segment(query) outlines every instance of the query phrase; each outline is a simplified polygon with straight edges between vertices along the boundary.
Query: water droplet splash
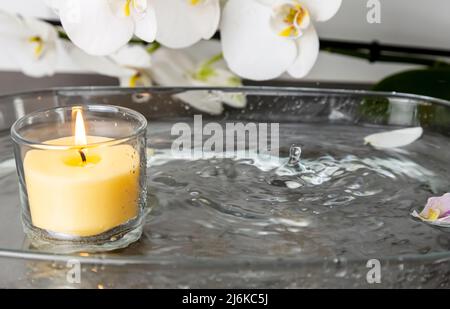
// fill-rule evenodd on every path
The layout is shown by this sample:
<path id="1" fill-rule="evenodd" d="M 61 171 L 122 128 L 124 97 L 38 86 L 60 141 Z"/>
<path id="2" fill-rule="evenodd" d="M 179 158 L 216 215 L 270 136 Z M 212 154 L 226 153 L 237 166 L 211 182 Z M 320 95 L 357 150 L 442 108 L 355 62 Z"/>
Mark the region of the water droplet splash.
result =
<path id="1" fill-rule="evenodd" d="M 300 164 L 300 160 L 302 151 L 301 147 L 294 144 L 292 145 L 291 146 L 289 152 L 289 158 L 288 165 L 294 167 L 298 166 Z"/>

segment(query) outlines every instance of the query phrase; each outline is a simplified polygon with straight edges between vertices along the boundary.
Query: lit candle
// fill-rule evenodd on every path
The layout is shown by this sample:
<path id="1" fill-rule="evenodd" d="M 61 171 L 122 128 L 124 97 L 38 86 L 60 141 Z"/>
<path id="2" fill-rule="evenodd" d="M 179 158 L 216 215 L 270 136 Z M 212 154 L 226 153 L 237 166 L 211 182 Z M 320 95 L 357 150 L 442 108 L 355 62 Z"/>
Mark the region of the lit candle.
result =
<path id="1" fill-rule="evenodd" d="M 28 198 L 29 208 L 33 225 L 44 230 L 75 236 L 92 236 L 97 235 L 123 224 L 137 216 L 139 212 L 139 153 L 131 146 L 126 144 L 114 145 L 107 145 L 112 139 L 100 136 L 88 136 L 86 132 L 81 109 L 75 109 L 75 129 L 74 136 L 63 137 L 46 141 L 44 144 L 49 145 L 48 149 L 34 149 L 27 152 L 24 158 L 23 167 Z M 64 150 L 54 150 L 51 146 L 72 146 Z"/>

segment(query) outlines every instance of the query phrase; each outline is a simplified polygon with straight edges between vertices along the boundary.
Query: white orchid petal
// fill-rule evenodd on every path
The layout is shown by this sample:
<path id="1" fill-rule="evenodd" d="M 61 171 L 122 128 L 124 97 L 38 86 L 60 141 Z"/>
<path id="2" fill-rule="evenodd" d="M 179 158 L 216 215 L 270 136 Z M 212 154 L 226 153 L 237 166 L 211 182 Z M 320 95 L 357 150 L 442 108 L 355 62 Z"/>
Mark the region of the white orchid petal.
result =
<path id="1" fill-rule="evenodd" d="M 23 21 L 16 16 L 2 11 L 0 11 L 0 38 L 2 39 L 9 40 L 14 39 L 25 38 L 31 34 L 23 25 Z"/>
<path id="2" fill-rule="evenodd" d="M 149 0 L 105 0 L 109 2 L 108 3 L 114 15 L 123 18 L 127 18 L 133 15 L 137 15 L 144 14 L 149 6 Z"/>
<path id="3" fill-rule="evenodd" d="M 189 91 L 181 93 L 174 96 L 187 103 L 191 106 L 201 111 L 206 112 L 210 114 L 221 114 L 223 110 L 223 107 L 220 100 L 218 98 L 207 91 Z"/>
<path id="4" fill-rule="evenodd" d="M 157 27 L 155 14 L 154 9 L 151 5 L 150 0 L 107 0 L 112 11 L 114 15 L 122 19 L 132 19 L 134 24 L 134 34 L 141 39 L 147 42 L 152 42 L 155 40 Z"/>
<path id="5" fill-rule="evenodd" d="M 41 57 L 37 58 L 33 53 L 33 49 L 28 43 L 16 42 L 9 42 L 10 47 L 13 52 L 11 54 L 12 58 L 17 64 L 21 69 L 23 73 L 29 76 L 34 77 L 39 77 L 50 76 L 55 73 L 58 57 L 57 51 L 55 46 L 51 47 L 52 48 L 47 47 Z"/>
<path id="6" fill-rule="evenodd" d="M 213 68 L 209 68 L 212 70 L 209 76 L 204 77 L 204 80 L 192 80 L 193 84 L 197 86 L 224 87 L 232 87 L 241 86 L 241 83 L 236 84 L 236 79 L 240 79 L 229 71 L 221 68 Z"/>
<path id="7" fill-rule="evenodd" d="M 313 67 L 318 57 L 319 53 L 319 39 L 315 29 L 312 24 L 303 34 L 297 41 L 298 54 L 297 58 L 293 64 L 289 67 L 288 72 L 290 75 L 296 78 L 301 78 L 307 75 Z"/>
<path id="8" fill-rule="evenodd" d="M 296 2 L 291 1 L 287 2 L 284 1 L 272 6 L 272 14 L 270 23 L 273 31 L 277 34 L 287 38 L 295 39 L 301 36 L 304 29 L 307 29 L 310 24 L 310 16 L 305 8 L 301 6 L 298 6 Z"/>
<path id="9" fill-rule="evenodd" d="M 174 70 L 173 66 L 166 62 L 154 62 L 154 66 L 152 69 L 152 76 L 156 83 L 162 86 L 188 86 L 186 80 L 181 73 L 176 70 Z"/>
<path id="10" fill-rule="evenodd" d="M 96 56 L 90 55 L 86 53 L 82 50 L 77 47 L 73 46 L 69 49 L 68 53 L 71 59 L 81 68 L 85 70 L 97 73 L 103 75 L 114 77 L 127 77 L 132 76 L 136 71 L 119 65 L 107 57 Z"/>
<path id="11" fill-rule="evenodd" d="M 152 56 L 153 67 L 152 68 L 152 74 L 155 81 L 162 86 L 190 86 L 186 75 L 195 69 L 195 65 L 191 58 L 184 52 L 177 50 L 172 50 L 167 48 L 161 47 Z"/>
<path id="12" fill-rule="evenodd" d="M 199 55 L 194 52 L 199 49 L 204 53 L 207 49 L 212 53 L 203 55 L 203 60 L 210 58 L 217 52 L 217 45 L 202 42 L 198 45 L 209 48 L 191 48 L 184 50 L 173 50 L 162 47 L 153 54 L 152 61 L 153 59 L 152 75 L 153 79 L 160 85 L 165 86 L 193 86 L 193 81 L 190 75 L 195 71 L 196 67 L 193 57 L 188 56 L 191 54 L 197 56 Z M 246 104 L 245 98 L 239 97 L 236 94 L 220 93 L 204 91 L 190 91 L 188 92 L 176 95 L 177 98 L 202 111 L 212 114 L 220 114 L 223 110 L 222 101 L 236 107 L 241 107 Z M 203 82 L 201 85 L 205 85 Z"/>
<path id="13" fill-rule="evenodd" d="M 30 18 L 21 19 L 6 13 L 0 13 L 0 21 L 2 26 L 0 32 L 2 46 L 21 69 L 24 74 L 34 77 L 39 77 L 53 75 L 55 71 L 58 59 L 58 36 L 56 31 L 53 26 L 45 22 Z M 32 42 L 29 40 L 33 38 L 40 41 Z"/>
<path id="14" fill-rule="evenodd" d="M 194 69 L 194 65 L 205 61 L 209 59 L 214 56 L 222 53 L 222 49 L 220 41 L 216 40 L 205 40 L 199 42 L 192 46 L 178 51 L 181 51 L 185 58 L 189 58 L 192 65 L 190 69 Z M 227 68 L 225 63 L 223 60 L 218 62 L 218 65 L 223 68 Z"/>
<path id="15" fill-rule="evenodd" d="M 134 23 L 132 18 L 120 18 L 113 12 L 107 0 L 67 0 L 60 4 L 59 11 L 61 22 L 65 30 L 72 42 L 90 54 L 95 55 L 105 55 L 113 53 L 126 44 L 132 36 L 134 31 Z"/>
<path id="16" fill-rule="evenodd" d="M 146 9 L 145 13 L 139 14 L 134 15 L 135 29 L 135 35 L 141 39 L 147 42 L 152 42 L 155 40 L 157 31 L 157 25 L 155 13 L 153 9 L 149 7 Z"/>
<path id="17" fill-rule="evenodd" d="M 421 137 L 423 133 L 423 129 L 420 127 L 413 127 L 415 128 L 410 128 L 391 131 L 374 134 L 367 136 L 364 140 L 366 144 L 369 144 L 377 148 L 391 148 L 402 147 L 412 143 Z"/>
<path id="18" fill-rule="evenodd" d="M 126 45 L 110 56 L 110 58 L 118 64 L 122 66 L 140 69 L 147 69 L 151 67 L 151 57 L 145 48 L 141 45 Z"/>
<path id="19" fill-rule="evenodd" d="M 120 87 L 129 87 L 131 76 L 123 76 L 118 78 Z"/>
<path id="20" fill-rule="evenodd" d="M 156 38 L 162 45 L 172 48 L 183 48 L 194 44 L 202 39 L 208 39 L 214 34 L 218 27 L 220 16 L 220 6 L 218 0 L 211 0 L 201 5 L 190 5 L 188 1 L 174 0 L 155 0 L 154 3 L 158 28 Z"/>
<path id="21" fill-rule="evenodd" d="M 142 75 L 139 81 L 138 80 L 138 85 L 142 87 L 149 87 L 153 85 L 153 82 L 150 76 L 147 72 L 141 72 Z"/>
<path id="22" fill-rule="evenodd" d="M 46 5 L 51 9 L 57 11 L 58 11 L 59 6 L 61 2 L 61 0 L 44 0 L 45 5 Z"/>
<path id="23" fill-rule="evenodd" d="M 58 56 L 56 50 L 56 46 L 51 47 L 47 47 L 41 57 L 37 58 L 33 53 L 33 49 L 29 42 L 25 42 L 12 41 L 8 43 L 13 53 L 10 53 L 12 57 L 23 72 L 25 74 L 32 77 L 37 77 L 50 76 L 54 74 L 56 68 Z"/>
<path id="24" fill-rule="evenodd" d="M 126 11 L 132 12 L 130 6 L 126 6 L 130 4 L 126 1 L 128 0 L 105 0 L 109 2 L 108 3 L 113 14 L 118 17 L 122 18 L 126 18 Z"/>
<path id="25" fill-rule="evenodd" d="M 152 86 L 152 81 L 148 74 L 146 72 L 140 71 L 135 71 L 133 75 L 127 76 L 119 77 L 119 83 L 121 87 L 148 87 Z M 141 75 L 137 78 L 136 79 L 136 74 L 137 74 Z"/>
<path id="26" fill-rule="evenodd" d="M 223 102 L 224 103 L 230 106 L 237 108 L 243 108 L 245 107 L 247 102 L 245 94 L 240 92 L 231 93 L 227 92 L 215 92 L 215 93 Z"/>
<path id="27" fill-rule="evenodd" d="M 259 0 L 255 0 L 258 2 L 264 5 L 268 6 L 272 6 L 276 4 L 279 4 L 281 2 L 292 2 L 288 0 Z"/>
<path id="28" fill-rule="evenodd" d="M 303 30 L 308 28 L 309 27 L 311 23 L 311 19 L 310 15 L 304 12 L 303 13 L 303 18 L 302 18 L 300 23 L 298 23 L 298 20 L 302 13 L 302 11 L 298 11 L 294 19 L 294 25 L 298 28 Z"/>
<path id="29" fill-rule="evenodd" d="M 286 71 L 294 61 L 297 55 L 297 48 L 295 42 L 279 36 L 274 33 L 270 25 L 270 20 L 272 12 L 270 8 L 254 0 L 229 0 L 224 9 L 221 27 L 222 46 L 225 60 L 232 71 L 242 77 L 257 80 L 266 80 L 276 78 Z"/>
<path id="30" fill-rule="evenodd" d="M 207 18 L 208 23 L 205 22 L 199 25 L 199 30 L 201 31 L 202 35 L 202 39 L 208 40 L 212 38 L 217 31 L 219 26 L 221 14 L 221 10 L 220 1 L 218 0 L 210 0 L 207 4 L 209 13 L 204 12 L 202 16 L 208 16 L 208 20 Z"/>
<path id="31" fill-rule="evenodd" d="M 58 34 L 54 27 L 48 23 L 32 18 L 24 18 L 23 22 L 25 26 L 31 30 L 34 36 L 38 36 L 45 42 L 55 42 L 59 39 Z"/>
<path id="32" fill-rule="evenodd" d="M 181 50 L 175 50 L 162 47 L 152 55 L 152 70 L 155 81 L 162 85 L 193 86 L 227 86 L 232 87 L 241 85 L 238 77 L 230 72 L 227 68 L 223 60 L 218 60 L 207 67 L 212 70 L 207 76 L 200 76 L 205 79 L 196 79 L 196 73 L 201 69 L 205 62 L 209 61 L 212 57 L 216 56 L 220 45 L 213 42 L 205 41 L 199 43 L 192 47 Z"/>
<path id="33" fill-rule="evenodd" d="M 56 70 L 57 58 L 57 54 L 56 50 L 50 50 L 46 52 L 46 56 L 41 58 L 40 60 L 35 62 L 21 61 L 20 60 L 23 73 L 29 76 L 39 78 L 39 77 L 50 76 L 54 75 Z M 22 60 L 28 59 L 30 58 L 22 58 Z"/>
<path id="34" fill-rule="evenodd" d="M 136 10 L 141 13 L 146 11 L 149 7 L 149 0 L 133 0 L 133 5 Z"/>
<path id="35" fill-rule="evenodd" d="M 314 20 L 319 21 L 326 21 L 333 17 L 338 11 L 342 3 L 342 0 L 301 0 L 300 3 L 304 5 L 308 10 Z"/>
<path id="36" fill-rule="evenodd" d="M 230 78 L 236 79 L 236 76 L 226 71 L 219 69 L 215 69 L 216 73 L 206 81 L 200 81 L 193 79 L 190 80 L 190 86 L 207 87 L 236 87 L 241 86 L 241 84 L 230 81 Z M 237 108 L 241 108 L 245 107 L 247 102 L 246 97 L 242 92 L 233 92 L 233 93 L 221 91 L 211 91 L 210 96 L 214 95 L 216 97 L 218 102 L 224 103 L 230 106 Z M 219 71 L 225 71 L 222 73 Z"/>

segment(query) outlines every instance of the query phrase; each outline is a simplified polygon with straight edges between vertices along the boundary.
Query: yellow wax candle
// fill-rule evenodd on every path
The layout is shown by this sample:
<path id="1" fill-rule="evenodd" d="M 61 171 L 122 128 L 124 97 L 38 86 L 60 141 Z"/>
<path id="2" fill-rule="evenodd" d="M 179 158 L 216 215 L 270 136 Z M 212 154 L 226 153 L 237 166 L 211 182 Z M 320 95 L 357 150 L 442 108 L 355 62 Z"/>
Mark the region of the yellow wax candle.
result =
<path id="1" fill-rule="evenodd" d="M 84 148 L 81 154 L 80 149 L 56 150 L 48 149 L 27 151 L 24 160 L 24 171 L 29 204 L 32 222 L 34 226 L 47 230 L 77 236 L 91 236 L 100 234 L 124 223 L 138 215 L 139 177 L 139 155 L 134 148 L 128 145 L 111 145 L 102 147 Z M 78 145 L 80 138 L 76 137 L 66 137 L 48 141 L 44 144 L 55 145 Z M 109 138 L 83 135 L 81 139 L 85 144 L 92 144 L 110 141 Z"/>

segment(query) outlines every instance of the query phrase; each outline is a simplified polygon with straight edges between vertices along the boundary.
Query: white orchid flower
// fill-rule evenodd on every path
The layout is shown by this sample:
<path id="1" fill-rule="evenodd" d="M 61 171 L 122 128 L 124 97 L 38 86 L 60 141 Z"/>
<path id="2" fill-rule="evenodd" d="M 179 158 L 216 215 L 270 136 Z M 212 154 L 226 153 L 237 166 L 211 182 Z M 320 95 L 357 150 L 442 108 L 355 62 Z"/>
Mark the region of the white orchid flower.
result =
<path id="1" fill-rule="evenodd" d="M 21 18 L 4 12 L 0 12 L 0 43 L 2 47 L 17 64 L 25 74 L 34 77 L 41 77 L 47 75 L 53 75 L 57 66 L 58 58 L 58 53 L 60 49 L 58 33 L 51 24 L 31 18 Z"/>
<path id="2" fill-rule="evenodd" d="M 126 45 L 117 52 L 110 56 L 111 60 L 120 66 L 126 69 L 130 73 L 119 77 L 120 85 L 124 87 L 146 87 L 152 85 L 152 80 L 150 76 L 149 71 L 151 69 L 152 63 L 150 54 L 144 46 L 136 45 Z"/>
<path id="3" fill-rule="evenodd" d="M 118 78 L 122 87 L 144 87 L 152 85 L 149 69 L 151 68 L 151 58 L 145 46 L 133 44 L 124 46 L 115 53 L 109 56 L 93 56 L 86 53 L 74 45 L 69 53 L 71 58 L 82 68 L 89 71 L 104 75 Z"/>
<path id="4" fill-rule="evenodd" d="M 153 66 L 151 70 L 154 81 L 160 85 L 165 86 L 188 86 L 229 87 L 236 87 L 242 85 L 239 77 L 229 71 L 220 53 L 220 43 L 213 41 L 203 41 L 189 48 L 181 50 L 173 50 L 162 47 L 155 52 L 152 56 Z M 237 108 L 243 108 L 246 104 L 245 96 L 241 93 L 232 93 L 217 91 L 213 92 L 203 91 L 189 91 L 176 95 L 179 99 L 200 110 L 213 114 L 220 114 L 223 110 L 222 104 L 224 103 Z"/>
<path id="5" fill-rule="evenodd" d="M 115 52 L 129 41 L 134 34 L 141 39 L 147 42 L 151 42 L 155 39 L 157 28 L 155 13 L 152 4 L 153 0 L 60 0 L 58 1 L 52 0 L 52 6 L 59 15 L 61 20 L 62 26 L 73 43 L 91 55 L 108 55 Z"/>
<path id="6" fill-rule="evenodd" d="M 319 52 L 319 40 L 312 21 L 326 21 L 336 14 L 343 0 L 229 0 L 224 7 L 221 26 L 221 34 L 224 57 L 232 71 L 242 77 L 254 80 L 266 80 L 276 78 L 286 71 L 293 77 L 300 78 L 308 74 L 317 59 Z"/>
<path id="7" fill-rule="evenodd" d="M 163 45 L 172 48 L 184 48 L 192 45 L 203 39 L 210 39 L 217 31 L 220 19 L 220 0 L 154 0 L 154 3 L 158 28 L 156 36 L 156 40 Z"/>

